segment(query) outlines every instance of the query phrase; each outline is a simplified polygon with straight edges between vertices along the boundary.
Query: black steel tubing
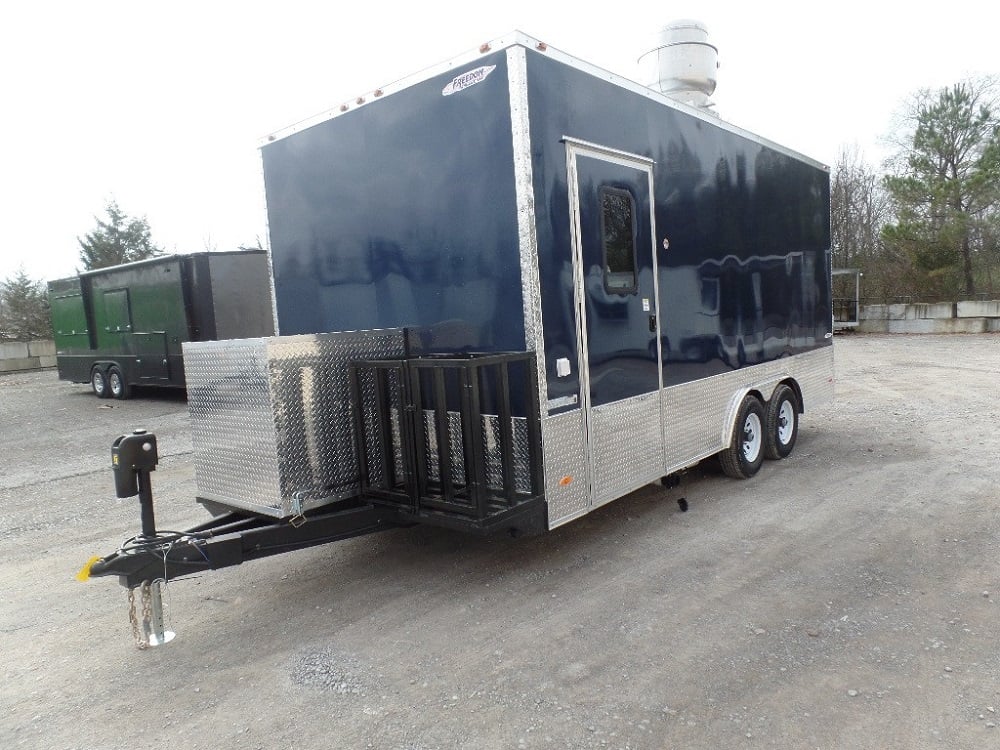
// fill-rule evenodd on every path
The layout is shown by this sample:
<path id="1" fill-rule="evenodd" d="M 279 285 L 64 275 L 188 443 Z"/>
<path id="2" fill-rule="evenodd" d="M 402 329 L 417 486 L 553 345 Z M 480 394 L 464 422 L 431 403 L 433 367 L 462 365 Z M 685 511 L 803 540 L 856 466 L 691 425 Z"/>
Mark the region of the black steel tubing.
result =
<path id="1" fill-rule="evenodd" d="M 373 454 L 375 440 L 380 440 L 380 460 L 385 476 L 392 476 L 396 463 L 401 461 L 405 475 L 380 488 L 368 482 L 364 496 L 435 523 L 445 523 L 481 530 L 493 526 L 510 511 L 543 498 L 538 381 L 533 353 L 428 356 L 403 360 L 356 362 L 358 384 L 353 392 L 363 487 L 369 468 L 362 459 Z M 515 460 L 514 393 L 523 387 L 526 400 L 518 409 L 523 408 L 528 442 L 526 467 Z M 390 368 L 395 374 L 399 409 L 399 445 L 392 443 L 392 415 L 387 392 Z M 486 455 L 484 403 L 492 410 L 488 418 L 498 420 L 498 443 Z M 363 394 L 362 370 L 374 376 L 377 394 L 374 405 Z M 465 486 L 455 482 L 455 461 L 460 459 L 465 470 Z M 518 470 L 527 470 L 530 490 L 518 491 Z M 487 460 L 499 470 L 499 486 L 490 486 Z M 461 455 L 452 450 L 456 429 L 460 429 Z M 430 430 L 434 432 L 435 451 L 429 454 Z M 453 425 L 454 405 L 457 400 L 459 426 Z M 437 478 L 430 474 L 436 460 Z"/>
<path id="2" fill-rule="evenodd" d="M 445 377 L 445 371 L 442 367 L 432 370 L 434 386 L 435 415 L 439 476 L 441 491 L 446 503 L 453 503 L 455 499 L 455 490 L 452 477 L 451 442 L 450 423 L 447 406 L 447 399 Z"/>
<path id="3" fill-rule="evenodd" d="M 156 535 L 156 529 L 150 471 L 146 470 L 136 472 L 139 492 L 141 529 L 141 539 L 154 539 Z"/>

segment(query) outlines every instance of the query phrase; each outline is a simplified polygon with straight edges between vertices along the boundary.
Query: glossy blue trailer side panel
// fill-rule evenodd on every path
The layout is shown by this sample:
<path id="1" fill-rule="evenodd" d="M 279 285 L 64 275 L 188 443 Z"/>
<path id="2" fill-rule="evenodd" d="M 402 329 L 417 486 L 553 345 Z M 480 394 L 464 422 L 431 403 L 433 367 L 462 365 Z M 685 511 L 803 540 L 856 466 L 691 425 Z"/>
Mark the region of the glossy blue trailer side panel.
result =
<path id="1" fill-rule="evenodd" d="M 572 308 L 571 242 L 565 149 L 559 141 L 566 136 L 654 159 L 655 213 L 664 386 L 678 384 L 831 344 L 829 262 L 829 183 L 827 170 L 540 54 L 527 54 L 528 95 L 548 392 L 550 400 L 579 392 L 578 373 L 555 379 L 555 359 L 565 356 L 576 362 L 576 332 Z M 597 326 L 586 333 L 602 351 L 611 352 L 621 337 L 620 326 Z M 635 348 L 625 347 L 597 367 L 610 371 L 636 360 Z M 615 399 L 598 395 L 595 405 Z M 635 320 L 630 326 L 644 326 L 646 320 Z M 669 250 L 663 251 L 663 239 L 669 239 Z"/>
<path id="2" fill-rule="evenodd" d="M 658 284 L 660 352 L 646 314 L 623 322 L 619 316 L 589 317 L 586 332 L 594 356 L 589 366 L 595 406 L 634 395 L 618 373 L 661 368 L 664 386 L 689 382 L 830 344 L 829 174 L 813 163 L 527 48 L 526 73 L 547 393 L 549 400 L 580 394 L 579 373 L 556 379 L 556 358 L 578 362 L 565 136 L 653 159 L 656 269 L 643 248 L 637 255 L 645 289 Z M 400 327 L 411 329 L 411 353 L 522 350 L 525 338 L 507 59 L 503 50 L 472 62 L 467 69 L 494 68 L 475 85 L 444 97 L 443 88 L 466 68 L 453 69 L 269 144 L 262 148 L 278 322 L 281 334 Z M 581 186 L 582 194 L 595 195 L 599 185 Z"/>
<path id="3" fill-rule="evenodd" d="M 463 70 L 452 70 L 262 147 L 278 322 L 280 335 L 400 327 L 410 328 L 411 353 L 523 350 L 525 346 L 506 53 L 500 52 L 477 61 L 471 68 L 495 66 L 480 82 L 446 96 L 443 88 Z"/>

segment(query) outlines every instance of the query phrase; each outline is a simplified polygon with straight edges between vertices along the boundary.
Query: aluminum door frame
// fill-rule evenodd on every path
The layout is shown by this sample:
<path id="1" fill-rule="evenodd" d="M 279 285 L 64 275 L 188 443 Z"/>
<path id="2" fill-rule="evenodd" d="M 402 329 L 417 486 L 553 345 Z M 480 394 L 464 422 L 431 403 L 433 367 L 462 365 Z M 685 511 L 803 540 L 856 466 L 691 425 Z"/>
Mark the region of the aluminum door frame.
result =
<path id="1" fill-rule="evenodd" d="M 662 342 L 655 216 L 655 198 L 653 172 L 656 160 L 636 154 L 570 137 L 565 135 L 561 140 L 566 146 L 568 196 L 569 200 L 575 317 L 577 344 L 577 370 L 579 374 L 580 403 L 583 414 L 583 439 L 586 462 L 588 494 L 587 511 L 595 507 L 593 435 L 593 417 L 590 391 L 589 351 L 587 337 L 582 236 L 580 217 L 580 195 L 577 165 L 577 157 L 582 156 L 645 172 L 647 176 L 649 196 L 650 247 L 656 324 L 657 378 L 657 395 L 663 391 Z M 657 433 L 662 440 L 663 418 L 661 405 L 657 420 Z M 602 504 L 616 498 L 602 498 Z"/>

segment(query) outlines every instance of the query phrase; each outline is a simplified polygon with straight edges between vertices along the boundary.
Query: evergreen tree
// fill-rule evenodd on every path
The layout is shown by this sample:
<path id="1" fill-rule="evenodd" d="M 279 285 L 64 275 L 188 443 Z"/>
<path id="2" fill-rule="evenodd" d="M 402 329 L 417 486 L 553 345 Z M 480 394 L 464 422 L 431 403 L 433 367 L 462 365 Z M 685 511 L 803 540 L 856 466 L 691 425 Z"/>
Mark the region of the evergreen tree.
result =
<path id="1" fill-rule="evenodd" d="M 961 293 L 975 295 L 977 275 L 991 275 L 992 269 L 984 268 L 977 274 L 977 260 L 995 257 L 995 248 L 985 246 L 995 237 L 995 225 L 1000 207 L 1000 121 L 994 97 L 995 91 L 988 80 L 958 84 L 932 94 L 926 91 L 917 99 L 912 112 L 914 127 L 911 139 L 896 161 L 896 174 L 886 177 L 886 185 L 895 202 L 897 221 L 885 227 L 883 237 L 888 245 L 906 254 L 916 272 L 920 275 L 921 291 L 943 296 Z"/>
<path id="2" fill-rule="evenodd" d="M 0 282 L 0 338 L 8 338 L 20 341 L 51 338 L 52 334 L 50 312 L 45 283 L 29 278 L 22 267 L 14 276 Z"/>
<path id="3" fill-rule="evenodd" d="M 163 254 L 163 251 L 152 242 L 149 224 L 145 217 L 138 219 L 127 216 L 119 207 L 113 199 L 106 205 L 107 221 L 95 217 L 98 227 L 78 241 L 81 247 L 80 258 L 84 270 L 92 270 L 145 259 Z"/>

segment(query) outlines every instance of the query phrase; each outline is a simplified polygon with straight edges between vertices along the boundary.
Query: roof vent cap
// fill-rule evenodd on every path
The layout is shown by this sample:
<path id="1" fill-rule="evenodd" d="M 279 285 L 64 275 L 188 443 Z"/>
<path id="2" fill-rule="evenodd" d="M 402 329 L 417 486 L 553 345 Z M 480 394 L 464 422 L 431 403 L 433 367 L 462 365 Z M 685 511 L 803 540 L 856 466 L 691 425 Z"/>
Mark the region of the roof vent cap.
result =
<path id="1" fill-rule="evenodd" d="M 685 19 L 674 21 L 666 25 L 656 35 L 653 47 L 639 58 L 644 83 L 651 88 L 675 100 L 700 108 L 713 107 L 710 97 L 716 89 L 718 64 L 718 49 L 709 42 L 707 26 L 700 21 Z"/>

